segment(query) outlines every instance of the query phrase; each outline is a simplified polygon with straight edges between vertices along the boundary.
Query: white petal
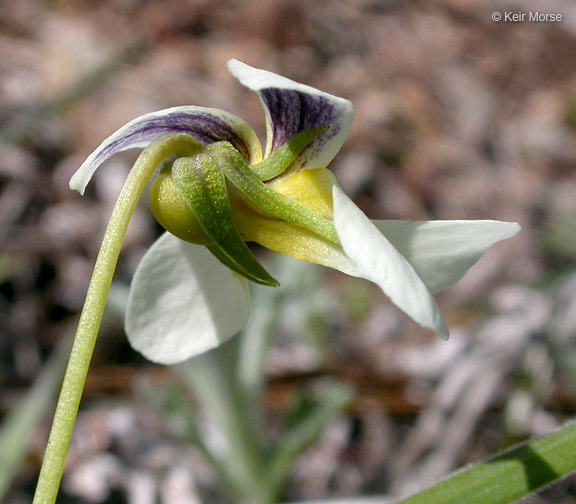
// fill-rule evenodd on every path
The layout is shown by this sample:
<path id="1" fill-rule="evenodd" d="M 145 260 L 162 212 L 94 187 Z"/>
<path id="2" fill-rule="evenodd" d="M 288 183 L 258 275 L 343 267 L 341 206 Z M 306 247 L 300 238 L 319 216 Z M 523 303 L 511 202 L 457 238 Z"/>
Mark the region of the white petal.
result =
<path id="1" fill-rule="evenodd" d="M 250 305 L 247 281 L 226 268 L 203 247 L 190 244 L 165 233 L 147 252 L 138 267 L 132 282 L 128 303 L 125 325 L 128 338 L 132 346 L 150 360 L 162 364 L 177 363 L 216 347 L 233 336 L 245 327 L 250 313 Z"/>
<path id="2" fill-rule="evenodd" d="M 477 221 L 441 221 L 419 222 L 397 221 L 374 221 L 375 225 L 410 263 L 431 292 L 439 292 L 458 282 L 465 274 L 481 257 L 488 248 L 499 241 L 512 237 L 520 230 L 520 226 L 515 223 L 485 220 Z"/>
<path id="3" fill-rule="evenodd" d="M 351 128 L 353 120 L 353 107 L 350 101 L 323 92 L 309 86 L 303 85 L 268 71 L 257 69 L 236 60 L 229 60 L 228 65 L 229 70 L 243 85 L 258 93 L 266 112 L 267 128 L 267 139 L 266 156 L 284 144 L 298 132 L 314 128 L 329 127 L 329 130 L 322 134 L 306 147 L 294 163 L 295 169 L 303 168 L 312 169 L 326 167 L 340 149 Z"/>
<path id="4" fill-rule="evenodd" d="M 72 177 L 70 181 L 70 187 L 82 194 L 97 168 L 107 159 L 116 153 L 133 148 L 142 148 L 147 146 L 153 141 L 165 135 L 173 133 L 186 133 L 205 144 L 217 141 L 229 141 L 240 151 L 249 162 L 259 162 L 262 156 L 260 143 L 253 129 L 243 120 L 231 114 L 217 109 L 189 106 L 183 106 L 163 110 L 141 116 L 129 122 L 110 136 L 94 151 L 90 155 Z"/>
<path id="5" fill-rule="evenodd" d="M 415 321 L 424 327 L 432 329 L 442 337 L 448 338 L 448 331 L 432 295 L 409 263 L 382 234 L 357 206 L 348 198 L 338 186 L 334 185 L 333 189 L 334 207 L 334 223 L 345 252 L 357 266 L 363 277 L 376 283 L 395 304 Z"/>

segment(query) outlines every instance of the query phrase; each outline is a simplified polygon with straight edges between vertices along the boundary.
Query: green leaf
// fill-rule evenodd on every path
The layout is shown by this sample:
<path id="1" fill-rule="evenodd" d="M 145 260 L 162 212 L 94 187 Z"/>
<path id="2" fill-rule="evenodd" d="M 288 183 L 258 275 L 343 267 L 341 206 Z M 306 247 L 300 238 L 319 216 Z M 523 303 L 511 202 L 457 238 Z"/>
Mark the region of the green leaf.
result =
<path id="1" fill-rule="evenodd" d="M 194 213 L 203 230 L 216 244 L 208 248 L 223 264 L 252 281 L 264 285 L 275 286 L 279 283 L 266 271 L 254 257 L 238 231 L 234 223 L 225 179 L 221 169 L 221 162 L 216 158 L 207 154 L 198 154 L 191 158 L 180 158 L 175 161 L 172 168 L 172 178 L 181 194 Z"/>
<path id="2" fill-rule="evenodd" d="M 576 471 L 576 423 L 570 423 L 561 429 L 536 440 L 530 441 L 506 452 L 486 462 L 466 469 L 427 489 L 420 493 L 399 502 L 398 504 L 500 504 L 512 503 Z"/>
<path id="3" fill-rule="evenodd" d="M 324 385 L 317 399 L 306 394 L 300 393 L 293 408 L 289 411 L 284 421 L 284 430 L 271 455 L 269 473 L 267 477 L 267 482 L 271 489 L 271 493 L 275 494 L 285 483 L 289 476 L 295 460 L 304 450 L 320 438 L 329 423 L 349 405 L 352 398 L 352 392 L 350 388 L 340 383 L 330 383 Z"/>

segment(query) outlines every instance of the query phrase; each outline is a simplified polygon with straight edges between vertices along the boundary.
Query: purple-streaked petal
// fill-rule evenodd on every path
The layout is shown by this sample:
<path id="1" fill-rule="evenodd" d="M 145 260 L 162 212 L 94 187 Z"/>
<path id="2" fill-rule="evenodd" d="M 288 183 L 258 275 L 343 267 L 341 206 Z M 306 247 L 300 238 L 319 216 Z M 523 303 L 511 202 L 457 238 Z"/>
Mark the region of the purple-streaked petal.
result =
<path id="1" fill-rule="evenodd" d="M 104 141 L 86 160 L 72 177 L 70 181 L 70 187 L 82 194 L 97 168 L 107 159 L 116 153 L 133 148 L 144 148 L 155 140 L 167 134 L 182 133 L 188 134 L 202 143 L 207 144 L 218 141 L 227 141 L 233 144 L 249 163 L 259 162 L 262 158 L 261 145 L 253 129 L 243 120 L 229 113 L 216 109 L 191 106 L 183 106 L 163 110 L 141 116 L 131 121 L 122 127 Z"/>
<path id="2" fill-rule="evenodd" d="M 391 300 L 397 306 L 421 326 L 432 329 L 443 338 L 448 338 L 448 330 L 432 295 L 411 265 L 365 215 L 343 192 L 335 183 L 333 189 L 334 211 L 334 223 L 344 251 L 355 264 L 363 277 L 376 283 Z"/>
<path id="3" fill-rule="evenodd" d="M 247 281 L 224 266 L 204 247 L 191 244 L 178 239 L 169 233 L 164 233 L 147 252 L 138 267 L 131 284 L 125 323 L 128 339 L 133 347 L 151 361 L 163 364 L 174 364 L 217 347 L 243 329 L 248 321 L 250 310 L 250 302 Z"/>
<path id="4" fill-rule="evenodd" d="M 244 85 L 258 94 L 266 111 L 267 133 L 266 156 L 283 145 L 298 132 L 315 128 L 329 127 L 329 130 L 322 134 L 305 148 L 294 163 L 294 170 L 304 168 L 308 169 L 323 168 L 327 166 L 340 149 L 351 128 L 353 119 L 353 107 L 350 101 L 320 91 L 314 88 L 293 81 L 268 71 L 257 69 L 236 60 L 232 60 L 228 62 L 229 71 Z"/>

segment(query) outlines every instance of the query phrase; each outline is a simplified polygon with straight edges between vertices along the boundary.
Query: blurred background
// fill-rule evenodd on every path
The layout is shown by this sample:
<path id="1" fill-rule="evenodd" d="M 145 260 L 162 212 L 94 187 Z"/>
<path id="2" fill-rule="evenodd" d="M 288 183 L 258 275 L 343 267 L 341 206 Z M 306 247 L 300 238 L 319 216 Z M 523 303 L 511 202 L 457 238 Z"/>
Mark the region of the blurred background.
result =
<path id="1" fill-rule="evenodd" d="M 76 2 L 68 0 L 0 0 L 0 413 L 4 427 L 67 334 L 74 330 L 101 237 L 122 183 L 137 153 L 119 154 L 99 171 L 83 198 L 68 189 L 68 180 L 83 160 L 106 136 L 134 117 L 163 108 L 189 104 L 225 109 L 245 119 L 263 137 L 265 120 L 257 96 L 241 87 L 227 72 L 226 61 L 233 57 L 353 101 L 357 114 L 352 132 L 331 167 L 345 190 L 370 217 L 384 219 L 491 219 L 517 221 L 524 227 L 518 236 L 493 248 L 458 285 L 437 297 L 453 336 L 447 343 L 416 326 L 389 303 L 374 285 L 314 266 L 297 263 L 257 251 L 273 273 L 288 283 L 258 309 L 273 320 L 275 340 L 268 362 L 270 381 L 265 400 L 272 436 L 279 416 L 298 388 L 326 377 L 352 385 L 355 395 L 351 406 L 296 463 L 285 501 L 368 495 L 399 496 L 433 482 L 455 468 L 480 460 L 525 438 L 548 432 L 576 414 L 576 4 L 568 0 L 432 0 L 314 0 L 111 0 Z M 177 411 L 168 419 L 154 398 L 177 383 L 171 369 L 149 364 L 129 348 L 122 329 L 122 311 L 131 276 L 143 253 L 160 232 L 143 200 L 131 223 L 113 288 L 105 325 L 99 340 L 64 479 L 62 503 L 170 503 L 223 502 L 214 478 L 192 446 L 183 442 Z M 6 504 L 30 502 L 54 406 L 45 406 L 23 438 L 14 478 L 5 483 Z M 493 22 L 492 13 L 538 11 L 562 14 L 562 22 Z M 570 478 L 532 499 L 531 503 L 575 503 L 576 488 Z"/>

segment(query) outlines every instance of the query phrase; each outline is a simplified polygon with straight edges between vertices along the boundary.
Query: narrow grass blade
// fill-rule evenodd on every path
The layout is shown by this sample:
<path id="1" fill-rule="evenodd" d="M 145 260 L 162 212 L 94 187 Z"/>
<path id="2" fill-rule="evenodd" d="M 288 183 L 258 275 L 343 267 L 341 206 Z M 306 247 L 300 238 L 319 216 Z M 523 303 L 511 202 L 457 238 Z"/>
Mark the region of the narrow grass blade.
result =
<path id="1" fill-rule="evenodd" d="M 468 468 L 421 492 L 398 503 L 399 504 L 499 504 L 512 503 L 576 471 L 576 423 L 569 423 L 561 429 L 536 440 L 530 441 L 503 453 L 484 463 Z"/>

